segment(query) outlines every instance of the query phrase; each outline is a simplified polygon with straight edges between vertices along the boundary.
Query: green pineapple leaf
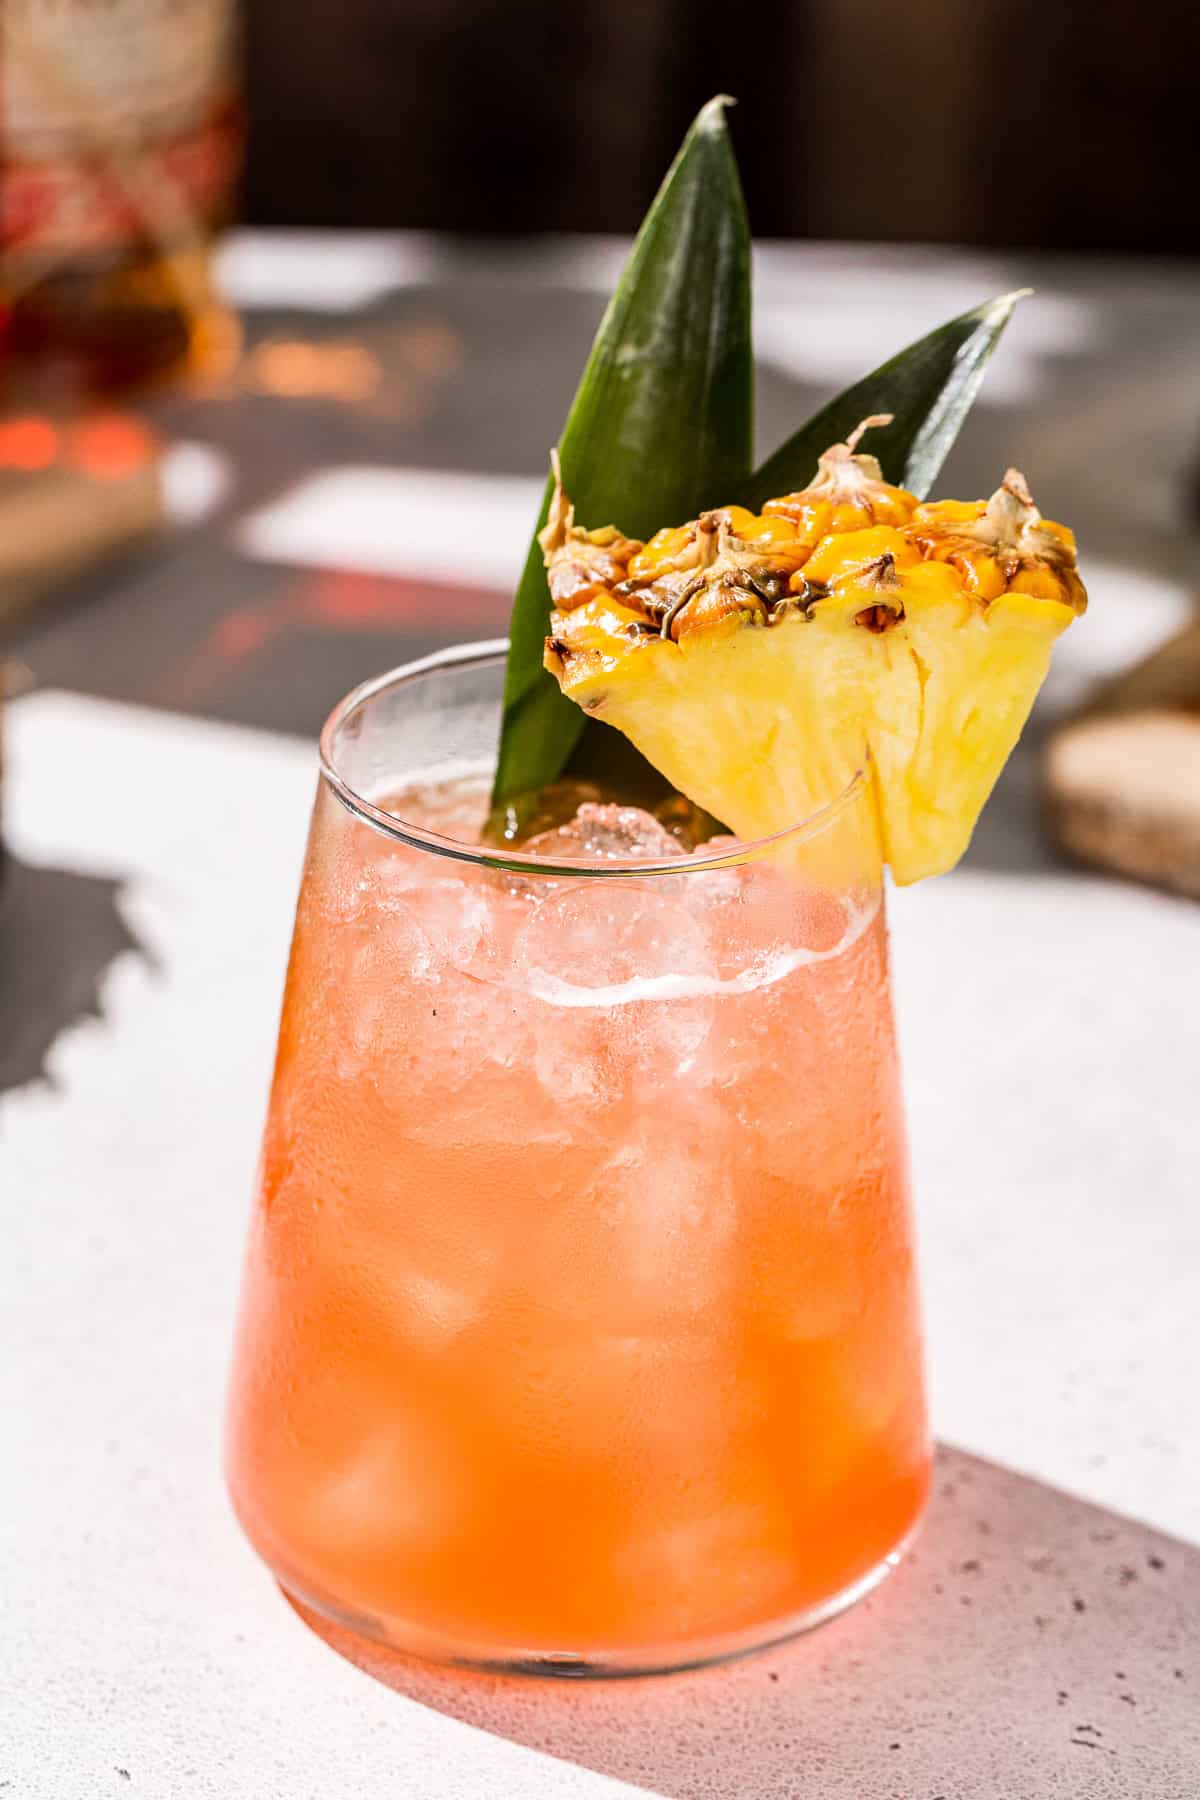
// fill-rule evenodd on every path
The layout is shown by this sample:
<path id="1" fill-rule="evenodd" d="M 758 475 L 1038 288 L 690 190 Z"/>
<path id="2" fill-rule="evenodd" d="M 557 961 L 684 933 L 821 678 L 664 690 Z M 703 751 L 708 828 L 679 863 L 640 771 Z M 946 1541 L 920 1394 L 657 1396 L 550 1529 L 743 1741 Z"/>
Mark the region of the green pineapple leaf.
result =
<path id="1" fill-rule="evenodd" d="M 741 503 L 756 513 L 768 499 L 804 488 L 816 473 L 818 456 L 833 444 L 844 441 L 859 421 L 873 414 L 893 414 L 891 425 L 874 428 L 863 447 L 879 459 L 886 479 L 924 498 L 930 490 L 978 392 L 989 359 L 1019 299 L 1030 291 L 1025 288 L 1000 296 L 954 318 L 913 343 L 831 401 L 772 454 L 737 494 Z"/>
<path id="2" fill-rule="evenodd" d="M 558 446 L 564 480 L 581 522 L 618 522 L 629 535 L 648 536 L 665 521 L 687 519 L 744 487 L 753 463 L 750 238 L 738 173 L 725 119 L 726 97 L 711 100 L 697 116 L 644 222 L 597 334 Z M 514 602 L 493 805 L 499 808 L 559 776 L 583 732 L 614 736 L 563 696 L 541 663 L 551 604 L 537 532 L 546 520 L 553 484 L 549 482 Z"/>

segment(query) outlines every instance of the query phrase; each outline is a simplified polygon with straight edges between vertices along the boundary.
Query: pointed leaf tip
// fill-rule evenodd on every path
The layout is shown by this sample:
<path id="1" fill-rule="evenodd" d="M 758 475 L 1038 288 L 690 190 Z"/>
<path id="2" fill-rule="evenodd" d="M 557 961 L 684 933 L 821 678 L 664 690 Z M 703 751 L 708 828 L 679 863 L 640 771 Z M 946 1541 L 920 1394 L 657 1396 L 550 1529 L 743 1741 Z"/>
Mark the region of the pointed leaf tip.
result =
<path id="1" fill-rule="evenodd" d="M 1015 289 L 998 296 L 975 309 L 976 316 L 989 321 L 1007 320 L 1021 300 L 1031 297 L 1034 292 L 1034 288 L 1026 286 Z"/>
<path id="2" fill-rule="evenodd" d="M 723 93 L 714 96 L 701 107 L 693 124 L 692 130 L 722 129 L 726 126 L 725 110 L 738 104 L 736 97 Z"/>

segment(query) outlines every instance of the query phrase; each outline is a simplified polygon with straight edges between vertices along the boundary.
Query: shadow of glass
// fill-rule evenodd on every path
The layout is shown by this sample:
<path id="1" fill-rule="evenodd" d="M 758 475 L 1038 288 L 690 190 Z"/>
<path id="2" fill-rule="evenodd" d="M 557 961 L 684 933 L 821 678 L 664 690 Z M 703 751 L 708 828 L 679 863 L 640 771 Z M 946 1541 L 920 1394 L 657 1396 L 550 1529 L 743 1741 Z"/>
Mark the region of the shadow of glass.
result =
<path id="1" fill-rule="evenodd" d="M 1181 1795 L 1200 1791 L 1200 1670 L 1194 1621 L 1200 1614 L 1200 1551 L 962 1451 L 942 1448 L 931 1513 L 916 1546 L 893 1577 L 849 1614 L 789 1644 L 722 1667 L 641 1681 L 553 1682 L 464 1672 L 425 1665 L 364 1641 L 297 1607 L 304 1620 L 333 1650 L 394 1691 L 463 1722 L 672 1800 L 993 1800 L 1002 1795 Z"/>
<path id="2" fill-rule="evenodd" d="M 100 984 L 115 958 L 129 949 L 147 954 L 129 929 L 118 905 L 121 881 L 58 869 L 26 865 L 8 854 L 3 862 L 0 896 L 0 1093 L 49 1077 L 47 1059 L 57 1037 L 65 1029 L 85 1019 L 101 1017 Z"/>

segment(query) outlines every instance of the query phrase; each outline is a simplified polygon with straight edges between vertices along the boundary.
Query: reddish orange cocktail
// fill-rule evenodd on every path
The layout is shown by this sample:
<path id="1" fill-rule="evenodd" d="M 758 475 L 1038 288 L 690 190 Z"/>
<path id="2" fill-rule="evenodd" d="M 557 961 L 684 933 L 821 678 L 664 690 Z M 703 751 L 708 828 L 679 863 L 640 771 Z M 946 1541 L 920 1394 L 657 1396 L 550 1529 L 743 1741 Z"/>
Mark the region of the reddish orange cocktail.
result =
<path id="1" fill-rule="evenodd" d="M 929 1467 L 903 1125 L 891 1018 L 882 892 L 869 787 L 858 781 L 818 818 L 757 847 L 720 839 L 687 854 L 656 818 L 560 791 L 559 820 L 518 852 L 479 848 L 501 664 L 482 651 L 402 673 L 351 699 L 331 722 L 298 915 L 246 1274 L 230 1416 L 229 1481 L 243 1526 L 288 1591 L 354 1629 L 419 1653 L 520 1666 L 613 1670 L 676 1666 L 750 1646 L 821 1618 L 875 1580 L 915 1526 Z"/>

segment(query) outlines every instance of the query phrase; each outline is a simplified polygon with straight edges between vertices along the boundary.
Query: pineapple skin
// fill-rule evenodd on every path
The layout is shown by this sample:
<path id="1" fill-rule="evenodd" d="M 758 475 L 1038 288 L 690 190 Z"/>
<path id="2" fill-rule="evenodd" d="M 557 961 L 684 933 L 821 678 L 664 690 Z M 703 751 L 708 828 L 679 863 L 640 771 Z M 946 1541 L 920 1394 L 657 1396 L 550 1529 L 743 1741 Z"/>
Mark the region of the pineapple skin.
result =
<path id="1" fill-rule="evenodd" d="M 544 660 L 567 696 L 625 733 L 675 787 L 747 840 L 790 830 L 837 797 L 861 770 L 870 775 L 876 799 L 882 853 L 900 885 L 946 871 L 958 861 L 1046 676 L 1054 641 L 1086 605 L 1070 531 L 1041 517 L 1016 470 L 989 501 L 928 503 L 884 484 L 874 458 L 852 455 L 853 442 L 828 451 L 809 490 L 768 503 L 760 517 L 729 507 L 659 533 L 645 547 L 621 538 L 614 563 L 614 534 L 581 532 L 565 506 L 543 539 L 555 604 Z M 563 582 L 561 570 L 597 567 L 603 560 L 607 580 Z"/>

